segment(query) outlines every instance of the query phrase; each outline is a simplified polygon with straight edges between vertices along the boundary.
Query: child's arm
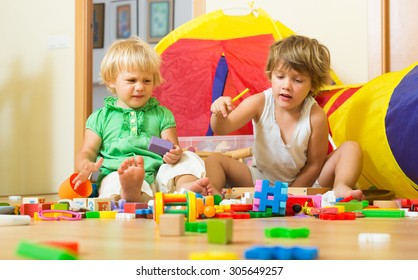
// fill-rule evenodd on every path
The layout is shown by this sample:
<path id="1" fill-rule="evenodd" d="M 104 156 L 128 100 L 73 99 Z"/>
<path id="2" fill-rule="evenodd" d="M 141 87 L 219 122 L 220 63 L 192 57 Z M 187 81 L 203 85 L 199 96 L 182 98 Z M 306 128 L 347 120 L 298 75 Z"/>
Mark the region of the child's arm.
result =
<path id="1" fill-rule="evenodd" d="M 315 104 L 312 108 L 311 115 L 311 123 L 312 131 L 309 142 L 308 146 L 307 155 L 307 161 L 305 165 L 298 174 L 293 182 L 289 187 L 308 187 L 312 186 L 315 181 L 318 177 L 324 164 L 325 160 L 327 156 L 328 146 L 328 126 L 326 114 L 324 112 L 319 106 Z"/>
<path id="2" fill-rule="evenodd" d="M 177 163 L 180 159 L 183 151 L 179 145 L 179 142 L 176 128 L 170 128 L 161 132 L 161 138 L 165 140 L 167 140 L 173 143 L 175 147 L 168 152 L 163 156 L 163 158 L 164 162 L 168 164 L 173 164 Z"/>
<path id="3" fill-rule="evenodd" d="M 88 179 L 91 173 L 97 171 L 103 163 L 103 158 L 101 158 L 96 161 L 97 157 L 102 141 L 98 135 L 92 131 L 88 129 L 86 129 L 82 147 L 75 159 L 76 169 L 80 172 L 74 179 L 72 183 L 75 184 L 74 189 L 77 189 L 79 185 Z"/>
<path id="4" fill-rule="evenodd" d="M 265 98 L 263 93 L 259 93 L 248 97 L 241 102 L 238 107 L 235 108 L 230 97 L 220 97 L 212 103 L 211 108 L 212 115 L 210 121 L 213 132 L 220 135 L 225 135 L 230 133 L 242 127 L 246 124 L 253 119 L 257 121 L 263 111 Z"/>

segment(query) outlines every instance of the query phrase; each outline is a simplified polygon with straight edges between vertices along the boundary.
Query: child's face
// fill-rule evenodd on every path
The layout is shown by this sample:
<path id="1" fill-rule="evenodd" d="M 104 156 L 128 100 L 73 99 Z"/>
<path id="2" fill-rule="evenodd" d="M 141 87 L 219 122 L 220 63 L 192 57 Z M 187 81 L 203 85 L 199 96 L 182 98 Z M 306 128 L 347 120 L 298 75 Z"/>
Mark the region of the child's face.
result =
<path id="1" fill-rule="evenodd" d="M 118 75 L 115 82 L 110 84 L 111 87 L 114 87 L 116 94 L 119 99 L 118 105 L 122 107 L 127 108 L 137 109 L 143 107 L 151 97 L 153 92 L 153 75 L 154 74 L 140 71 L 121 71 Z"/>
<path id="2" fill-rule="evenodd" d="M 289 110 L 294 109 L 299 109 L 304 100 L 308 95 L 311 89 L 311 79 L 309 75 L 302 73 L 296 71 L 292 69 L 285 69 L 280 67 L 272 72 L 271 82 L 272 86 L 273 94 L 276 101 L 276 104 L 282 108 Z"/>

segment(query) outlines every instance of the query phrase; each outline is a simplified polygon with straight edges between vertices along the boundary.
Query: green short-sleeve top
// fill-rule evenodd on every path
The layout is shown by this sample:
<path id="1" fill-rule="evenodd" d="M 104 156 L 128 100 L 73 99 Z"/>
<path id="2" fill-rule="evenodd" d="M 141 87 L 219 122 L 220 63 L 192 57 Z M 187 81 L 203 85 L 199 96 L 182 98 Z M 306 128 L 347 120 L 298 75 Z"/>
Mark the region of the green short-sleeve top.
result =
<path id="1" fill-rule="evenodd" d="M 148 147 L 152 136 L 160 137 L 161 132 L 169 128 L 176 127 L 175 119 L 171 111 L 167 108 L 163 106 L 154 98 L 150 98 L 143 108 L 135 109 L 127 109 L 116 106 L 117 98 L 113 97 L 104 98 L 105 106 L 97 110 L 90 115 L 86 124 L 86 128 L 96 133 L 102 140 L 98 156 L 105 158 L 98 178 L 98 185 L 102 178 L 112 172 L 117 170 L 122 162 L 127 158 L 139 155 L 143 157 L 145 170 L 145 179 L 150 185 L 154 182 L 156 173 L 163 162 L 162 157 L 155 153 L 148 151 Z"/>

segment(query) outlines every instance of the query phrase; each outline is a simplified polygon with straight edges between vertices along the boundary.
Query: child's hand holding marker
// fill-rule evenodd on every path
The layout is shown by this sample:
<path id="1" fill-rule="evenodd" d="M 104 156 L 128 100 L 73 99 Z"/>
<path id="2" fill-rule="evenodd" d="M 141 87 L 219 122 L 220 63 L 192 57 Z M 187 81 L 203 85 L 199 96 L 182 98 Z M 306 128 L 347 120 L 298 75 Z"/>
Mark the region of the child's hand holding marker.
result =
<path id="1" fill-rule="evenodd" d="M 232 102 L 235 102 L 249 91 L 248 87 L 245 90 L 240 93 L 232 99 L 228 96 L 224 96 L 217 99 L 211 106 L 211 112 L 217 116 L 221 117 L 227 117 L 228 115 L 235 107 Z"/>

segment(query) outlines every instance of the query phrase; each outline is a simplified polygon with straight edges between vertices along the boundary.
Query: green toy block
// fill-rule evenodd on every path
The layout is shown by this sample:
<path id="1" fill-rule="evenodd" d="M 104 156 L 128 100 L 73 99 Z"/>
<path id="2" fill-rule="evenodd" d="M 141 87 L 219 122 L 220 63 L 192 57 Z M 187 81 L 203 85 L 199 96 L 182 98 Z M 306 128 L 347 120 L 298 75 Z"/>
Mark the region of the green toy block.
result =
<path id="1" fill-rule="evenodd" d="M 233 219 L 212 219 L 207 221 L 207 229 L 208 241 L 209 243 L 222 244 L 227 244 L 232 243 L 233 227 Z"/>
<path id="2" fill-rule="evenodd" d="M 310 231 L 309 229 L 304 227 L 302 228 L 293 228 L 295 229 L 280 227 L 276 227 L 274 228 L 266 228 L 264 232 L 265 232 L 265 236 L 269 238 L 306 238 L 310 235 Z"/>
<path id="3" fill-rule="evenodd" d="M 86 212 L 86 218 L 100 218 L 100 212 L 98 211 L 88 211 L 90 212 Z"/>
<path id="4" fill-rule="evenodd" d="M 395 210 L 397 209 L 391 210 L 387 210 L 369 209 L 365 209 L 361 212 L 364 216 L 365 217 L 372 217 L 391 218 L 400 218 L 405 217 L 405 211 L 400 209 L 401 210 Z"/>
<path id="5" fill-rule="evenodd" d="M 50 246 L 43 244 L 39 244 L 25 241 L 21 241 L 17 247 L 16 254 L 28 258 L 38 260 L 76 260 L 79 258 L 65 249 L 59 248 L 54 246 Z"/>
<path id="6" fill-rule="evenodd" d="M 363 204 L 361 201 L 353 200 L 349 202 L 338 202 L 334 204 L 337 206 L 344 206 L 344 212 L 359 212 L 363 210 Z"/>

